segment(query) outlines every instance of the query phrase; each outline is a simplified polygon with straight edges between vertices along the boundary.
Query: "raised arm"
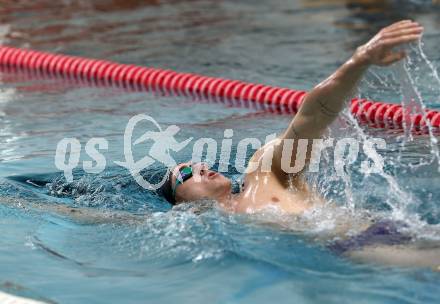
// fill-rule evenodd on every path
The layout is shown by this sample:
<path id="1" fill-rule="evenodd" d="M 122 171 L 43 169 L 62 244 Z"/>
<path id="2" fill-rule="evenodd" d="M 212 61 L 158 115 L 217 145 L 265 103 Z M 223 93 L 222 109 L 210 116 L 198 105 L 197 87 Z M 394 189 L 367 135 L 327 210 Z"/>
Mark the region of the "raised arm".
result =
<path id="1" fill-rule="evenodd" d="M 311 92 L 307 94 L 301 107 L 283 136 L 285 138 L 319 138 L 323 132 L 338 115 L 345 106 L 349 98 L 353 96 L 354 91 L 358 83 L 370 65 L 387 66 L 400 60 L 405 57 L 405 51 L 393 51 L 394 47 L 410 42 L 418 40 L 420 37 L 423 29 L 418 23 L 408 20 L 395 23 L 383 29 L 366 44 L 358 48 L 352 57 L 328 78 L 316 86 Z"/>
<path id="2" fill-rule="evenodd" d="M 280 139 L 293 139 L 295 143 L 300 139 L 315 139 L 320 138 L 326 129 L 339 114 L 346 105 L 348 100 L 353 94 L 358 83 L 370 65 L 387 66 L 404 58 L 406 55 L 404 51 L 396 51 L 392 48 L 420 39 L 423 29 L 418 23 L 409 20 L 405 20 L 393 24 L 383 29 L 377 34 L 367 43 L 359 47 L 351 58 L 339 68 L 329 77 L 318 85 L 309 93 L 305 97 L 304 101 L 299 110 L 286 130 Z M 272 164 L 272 170 L 281 181 L 285 181 L 287 175 L 281 167 L 281 163 L 283 144 L 274 146 L 274 156 Z M 294 143 L 291 160 L 291 167 L 295 164 L 297 146 Z M 306 162 L 308 161 L 310 155 L 307 155 Z"/>

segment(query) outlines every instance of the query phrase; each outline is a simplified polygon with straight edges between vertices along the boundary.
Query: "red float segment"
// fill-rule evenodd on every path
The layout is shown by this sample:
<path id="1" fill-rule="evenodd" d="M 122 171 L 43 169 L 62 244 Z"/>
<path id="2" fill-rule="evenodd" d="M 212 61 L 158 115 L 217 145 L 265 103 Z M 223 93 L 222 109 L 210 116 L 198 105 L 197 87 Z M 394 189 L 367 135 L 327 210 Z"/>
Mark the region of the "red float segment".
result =
<path id="1" fill-rule="evenodd" d="M 4 46 L 0 46 L 0 65 L 7 68 L 29 70 L 43 75 L 56 76 L 78 81 L 104 85 L 121 87 L 129 89 L 153 91 L 169 95 L 183 96 L 197 100 L 206 100 L 210 102 L 221 102 L 231 106 L 237 106 L 252 107 L 276 113 L 296 113 L 305 97 L 307 92 L 258 84 L 248 83 L 241 81 L 210 77 L 199 75 L 152 68 L 121 64 L 108 61 L 92 59 L 27 50 Z M 409 121 L 416 130 L 426 127 L 428 120 L 434 128 L 440 128 L 440 112 L 433 110 L 426 110 L 425 115 L 419 114 L 410 115 L 407 120 L 405 112 L 400 105 L 371 101 L 363 99 L 352 99 L 350 109 L 352 114 L 362 123 L 366 123 L 374 127 L 397 129 L 403 128 L 403 121 Z"/>

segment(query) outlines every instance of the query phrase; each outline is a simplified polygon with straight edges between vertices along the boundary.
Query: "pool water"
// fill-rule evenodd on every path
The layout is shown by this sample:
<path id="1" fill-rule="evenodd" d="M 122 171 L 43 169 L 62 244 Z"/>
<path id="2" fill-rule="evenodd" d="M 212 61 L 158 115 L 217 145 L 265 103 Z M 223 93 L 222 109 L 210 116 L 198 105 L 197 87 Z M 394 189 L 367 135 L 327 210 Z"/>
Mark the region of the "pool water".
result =
<path id="1" fill-rule="evenodd" d="M 356 162 L 342 179 L 329 169 L 308 177 L 324 197 L 345 208 L 338 214 L 309 213 L 307 221 L 269 211 L 253 216 L 229 215 L 215 208 L 197 212 L 191 204 L 172 209 L 162 198 L 141 188 L 126 170 L 113 163 L 123 160 L 123 136 L 126 124 L 132 116 L 142 113 L 150 115 L 163 127 L 174 124 L 181 128 L 176 139 L 211 137 L 221 142 L 225 129 L 234 129 L 233 143 L 250 136 L 263 140 L 269 134 L 282 132 L 292 118 L 210 103 L 197 103 L 186 99 L 87 86 L 50 79 L 37 79 L 4 71 L 0 75 L 0 239 L 0 290 L 53 303 L 268 303 L 438 303 L 440 275 L 428 269 L 408 269 L 355 263 L 334 254 L 310 239 L 328 230 L 336 218 L 361 216 L 365 212 L 406 221 L 419 239 L 440 241 L 440 179 L 435 140 L 425 135 L 412 137 L 404 133 L 358 128 L 346 116 L 331 127 L 331 136 L 382 137 L 388 146 L 380 151 L 385 160 L 385 174 L 364 175 Z M 420 94 L 428 108 L 440 109 L 440 84 L 433 71 L 440 63 L 438 38 L 439 7 L 428 1 L 292 1 L 285 0 L 241 1 L 196 0 L 192 1 L 60 1 L 4 2 L 0 8 L 0 40 L 3 44 L 216 76 L 308 90 L 338 67 L 357 47 L 383 26 L 400 19 L 413 18 L 425 26 L 423 50 L 430 62 L 423 60 L 417 46 L 411 53 L 411 62 L 404 71 L 398 66 L 387 69 L 372 69 L 361 84 L 361 96 L 398 103 L 403 95 Z M 53 163 L 58 141 L 69 137 L 79 139 L 82 145 L 81 162 L 90 159 L 84 151 L 85 143 L 94 136 L 108 139 L 108 150 L 103 152 L 107 162 L 106 170 L 98 174 L 85 173 L 80 167 L 74 171 L 74 182 L 68 183 Z M 187 148 L 174 155 L 178 161 L 190 160 L 192 149 Z M 149 147 L 146 143 L 134 155 L 144 156 Z M 414 80 L 411 88 L 399 86 L 409 77 Z M 227 175 L 235 179 L 241 176 L 231 169 Z M 311 233 L 301 232 L 306 221 Z M 73 213 L 67 207 L 76 207 Z"/>

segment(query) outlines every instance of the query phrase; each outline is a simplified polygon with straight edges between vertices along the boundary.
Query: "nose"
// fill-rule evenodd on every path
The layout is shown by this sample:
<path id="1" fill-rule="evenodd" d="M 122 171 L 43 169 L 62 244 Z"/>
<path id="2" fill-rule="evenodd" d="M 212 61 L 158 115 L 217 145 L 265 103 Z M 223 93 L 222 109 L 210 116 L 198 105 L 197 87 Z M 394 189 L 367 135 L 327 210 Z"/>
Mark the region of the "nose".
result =
<path id="1" fill-rule="evenodd" d="M 192 167 L 195 172 L 198 172 L 200 176 L 202 176 L 206 174 L 209 170 L 209 168 L 208 164 L 203 162 L 199 162 L 199 163 L 192 164 Z"/>

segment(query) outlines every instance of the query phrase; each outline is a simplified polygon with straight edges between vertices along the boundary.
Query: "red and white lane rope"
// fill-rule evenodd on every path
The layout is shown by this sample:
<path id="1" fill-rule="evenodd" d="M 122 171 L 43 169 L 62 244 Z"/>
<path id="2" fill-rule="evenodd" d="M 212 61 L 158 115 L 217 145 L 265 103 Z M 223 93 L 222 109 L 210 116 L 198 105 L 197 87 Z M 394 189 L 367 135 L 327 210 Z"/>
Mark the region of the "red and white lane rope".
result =
<path id="1" fill-rule="evenodd" d="M 43 75 L 66 78 L 72 80 L 100 85 L 122 87 L 127 89 L 153 91 L 171 95 L 183 96 L 197 100 L 205 100 L 224 103 L 231 106 L 251 107 L 277 113 L 296 113 L 307 92 L 290 89 L 226 79 L 139 66 L 122 64 L 108 61 L 84 58 L 16 48 L 4 46 L 0 46 L 0 66 L 12 69 L 26 70 Z M 401 105 L 355 98 L 351 102 L 351 113 L 362 123 L 366 123 L 374 127 L 394 129 L 403 129 L 404 120 L 416 129 L 425 129 L 428 120 L 433 128 L 440 128 L 440 112 L 433 110 L 426 110 L 425 114 L 406 114 Z"/>

